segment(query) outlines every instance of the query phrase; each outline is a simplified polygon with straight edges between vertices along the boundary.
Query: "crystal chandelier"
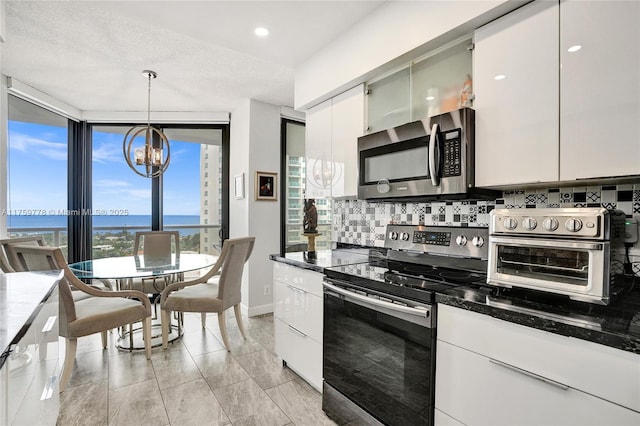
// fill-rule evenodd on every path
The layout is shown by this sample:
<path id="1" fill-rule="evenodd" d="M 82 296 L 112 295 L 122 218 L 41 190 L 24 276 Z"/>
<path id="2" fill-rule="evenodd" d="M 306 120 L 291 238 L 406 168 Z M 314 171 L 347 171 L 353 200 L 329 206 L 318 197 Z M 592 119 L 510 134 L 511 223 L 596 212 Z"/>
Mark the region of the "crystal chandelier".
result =
<path id="1" fill-rule="evenodd" d="M 159 130 L 151 126 L 150 121 L 150 104 L 151 80 L 157 78 L 157 73 L 150 70 L 144 70 L 143 75 L 148 78 L 148 95 L 147 124 L 143 126 L 135 126 L 128 130 L 124 137 L 123 146 L 123 153 L 130 168 L 139 175 L 148 178 L 153 178 L 162 174 L 168 168 L 170 161 L 170 149 L 169 142 L 165 135 Z M 134 142 L 138 136 L 144 136 L 144 146 L 139 146 L 133 149 L 133 160 L 132 157 L 132 147 Z M 154 133 L 156 136 L 154 145 Z"/>

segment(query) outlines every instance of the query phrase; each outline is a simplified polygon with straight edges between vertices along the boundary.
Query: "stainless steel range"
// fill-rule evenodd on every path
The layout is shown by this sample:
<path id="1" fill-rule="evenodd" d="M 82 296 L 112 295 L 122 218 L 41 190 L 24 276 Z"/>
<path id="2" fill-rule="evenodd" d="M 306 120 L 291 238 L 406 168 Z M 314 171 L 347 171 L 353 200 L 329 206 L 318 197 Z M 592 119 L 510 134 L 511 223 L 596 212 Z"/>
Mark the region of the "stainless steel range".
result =
<path id="1" fill-rule="evenodd" d="M 610 288 L 613 284 L 617 251 L 624 248 L 625 213 L 621 211 L 598 208 L 552 208 L 548 209 L 498 209 L 491 212 L 489 251 L 488 284 L 505 287 L 519 287 L 569 296 L 571 299 L 600 304 L 608 304 L 610 300 Z"/>
<path id="2" fill-rule="evenodd" d="M 437 227 L 405 225 L 388 225 L 384 244 L 388 251 L 385 257 L 367 264 L 348 265 L 326 269 L 324 287 L 323 388 L 323 410 L 340 425 L 358 418 L 368 424 L 411 425 L 433 424 L 436 318 L 435 294 L 460 285 L 486 283 L 488 229 L 484 228 Z"/>

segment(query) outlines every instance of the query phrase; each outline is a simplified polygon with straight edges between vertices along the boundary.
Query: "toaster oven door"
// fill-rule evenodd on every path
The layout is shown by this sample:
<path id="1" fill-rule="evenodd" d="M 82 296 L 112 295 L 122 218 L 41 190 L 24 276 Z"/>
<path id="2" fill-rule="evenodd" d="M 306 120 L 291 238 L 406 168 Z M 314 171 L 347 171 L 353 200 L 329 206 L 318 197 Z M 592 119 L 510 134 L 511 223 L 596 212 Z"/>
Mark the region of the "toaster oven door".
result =
<path id="1" fill-rule="evenodd" d="M 611 259 L 609 242 L 591 242 L 491 236 L 489 244 L 489 265 L 487 279 L 489 284 L 507 287 L 520 287 L 567 295 L 576 300 L 588 301 L 594 303 L 607 304 L 609 299 L 609 288 L 611 269 Z"/>

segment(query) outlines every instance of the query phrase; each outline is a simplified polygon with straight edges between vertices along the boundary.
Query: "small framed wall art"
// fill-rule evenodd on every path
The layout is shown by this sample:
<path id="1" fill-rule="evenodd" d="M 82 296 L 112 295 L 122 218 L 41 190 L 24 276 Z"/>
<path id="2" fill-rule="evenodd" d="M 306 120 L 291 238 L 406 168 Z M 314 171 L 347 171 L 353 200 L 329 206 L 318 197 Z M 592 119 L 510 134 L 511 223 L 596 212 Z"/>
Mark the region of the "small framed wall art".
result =
<path id="1" fill-rule="evenodd" d="M 244 199 L 245 197 L 244 184 L 244 173 L 239 173 L 241 174 L 235 175 L 235 179 L 234 184 L 235 182 L 234 190 L 235 198 L 238 199 Z"/>
<path id="2" fill-rule="evenodd" d="M 277 173 L 265 172 L 256 171 L 255 190 L 255 196 L 256 200 L 273 201 L 277 201 Z"/>

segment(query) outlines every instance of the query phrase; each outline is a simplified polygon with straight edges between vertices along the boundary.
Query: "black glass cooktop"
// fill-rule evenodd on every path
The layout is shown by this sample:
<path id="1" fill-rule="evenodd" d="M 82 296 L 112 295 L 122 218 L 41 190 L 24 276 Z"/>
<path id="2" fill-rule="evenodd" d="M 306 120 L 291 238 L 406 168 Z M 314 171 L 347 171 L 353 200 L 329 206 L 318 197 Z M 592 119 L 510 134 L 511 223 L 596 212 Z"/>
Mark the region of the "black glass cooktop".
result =
<path id="1" fill-rule="evenodd" d="M 461 285 L 478 284 L 486 283 L 486 274 L 482 273 L 424 265 L 382 259 L 364 264 L 357 264 L 326 268 L 324 271 L 327 278 L 338 280 L 353 286 L 374 291 L 378 293 L 387 294 L 424 302 L 431 303 L 435 301 L 435 293 L 444 292 Z"/>

